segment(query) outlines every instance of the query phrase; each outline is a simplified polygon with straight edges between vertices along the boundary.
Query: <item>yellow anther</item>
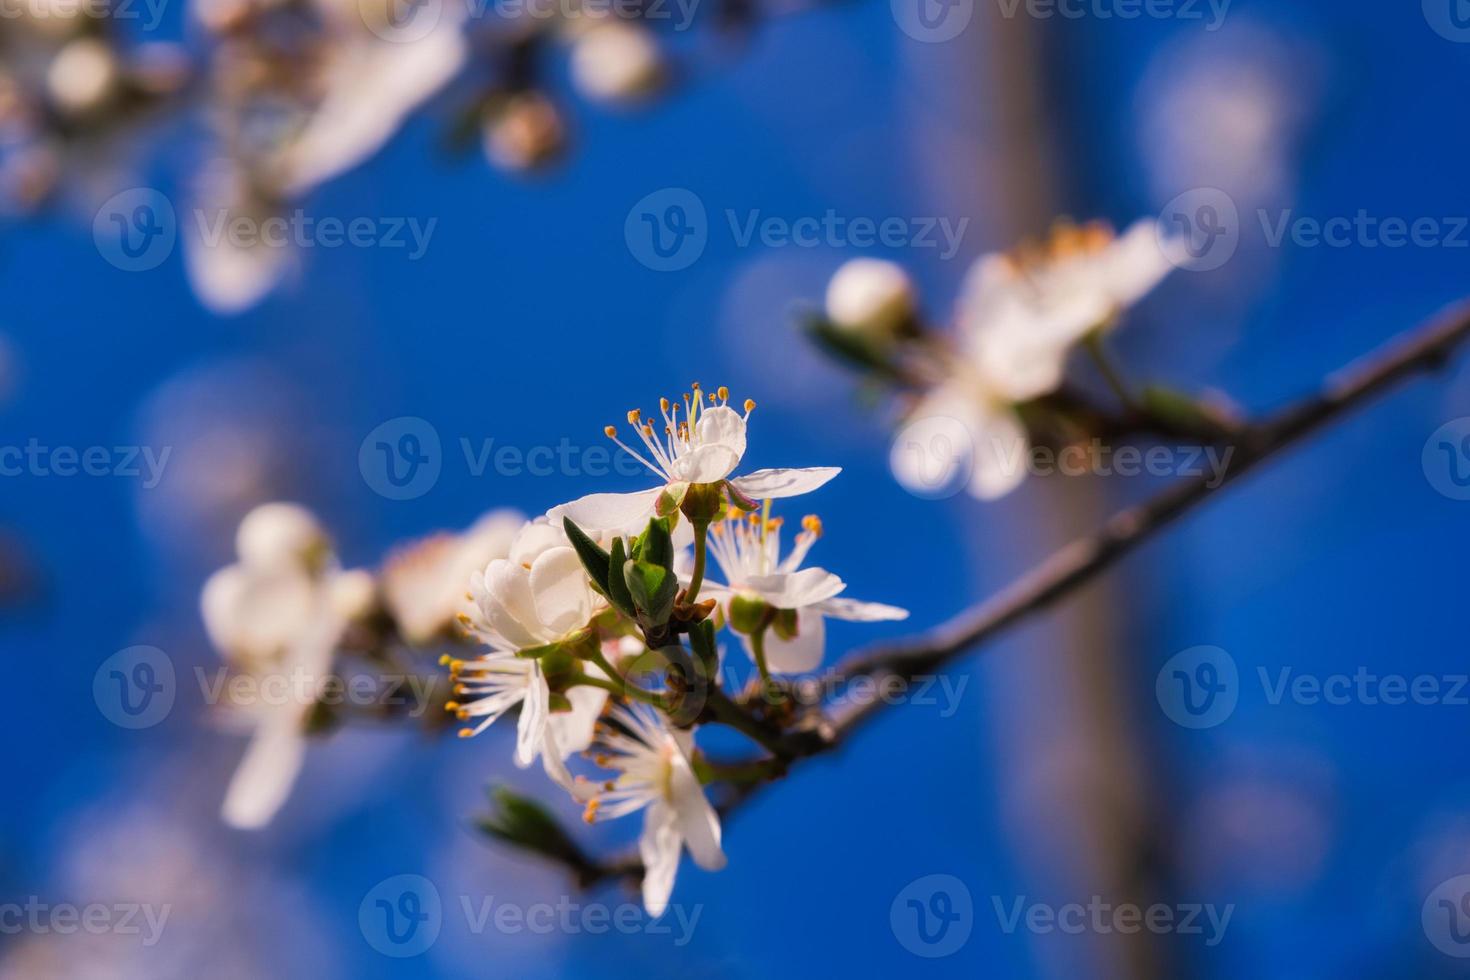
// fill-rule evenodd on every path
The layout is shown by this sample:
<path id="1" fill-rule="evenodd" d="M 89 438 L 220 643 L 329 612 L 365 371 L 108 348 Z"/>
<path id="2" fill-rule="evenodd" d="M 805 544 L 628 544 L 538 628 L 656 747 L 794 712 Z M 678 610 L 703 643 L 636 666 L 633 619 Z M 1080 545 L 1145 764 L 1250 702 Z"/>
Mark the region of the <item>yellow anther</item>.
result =
<path id="1" fill-rule="evenodd" d="M 634 408 L 627 413 L 628 424 L 636 426 L 638 425 L 641 419 L 641 410 Z"/>
<path id="2" fill-rule="evenodd" d="M 449 666 L 453 660 L 448 654 L 442 654 L 437 663 L 441 666 Z"/>
<path id="3" fill-rule="evenodd" d="M 600 805 L 600 800 L 595 798 L 588 802 L 584 811 L 583 818 L 586 823 L 591 824 L 595 821 L 597 811 Z"/>
<path id="4" fill-rule="evenodd" d="M 612 438 L 616 437 L 616 427 L 609 425 L 604 427 L 604 432 L 607 437 Z"/>
<path id="5" fill-rule="evenodd" d="M 465 721 L 469 720 L 470 716 L 468 709 L 461 707 L 454 712 L 458 720 Z"/>
<path id="6" fill-rule="evenodd" d="M 473 736 L 474 732 L 472 728 L 462 728 L 457 732 L 458 738 L 469 738 Z"/>
<path id="7" fill-rule="evenodd" d="M 444 706 L 446 711 L 457 712 L 462 706 L 458 703 L 454 701 L 447 701 Z"/>
<path id="8" fill-rule="evenodd" d="M 717 391 L 718 397 L 721 402 L 728 401 L 729 395 L 729 389 L 725 386 L 720 386 Z"/>
<path id="9" fill-rule="evenodd" d="M 691 384 L 692 391 L 697 392 L 701 390 L 700 383 L 696 381 Z"/>
<path id="10" fill-rule="evenodd" d="M 756 406 L 755 400 L 750 399 L 746 399 L 744 403 L 744 408 L 747 413 L 753 410 Z"/>
<path id="11" fill-rule="evenodd" d="M 817 515 L 806 515 L 802 520 L 802 528 L 816 536 L 822 534 L 822 523 L 820 519 Z"/>
<path id="12" fill-rule="evenodd" d="M 666 398 L 660 398 L 660 404 L 661 410 L 666 414 L 670 408 L 670 401 Z"/>

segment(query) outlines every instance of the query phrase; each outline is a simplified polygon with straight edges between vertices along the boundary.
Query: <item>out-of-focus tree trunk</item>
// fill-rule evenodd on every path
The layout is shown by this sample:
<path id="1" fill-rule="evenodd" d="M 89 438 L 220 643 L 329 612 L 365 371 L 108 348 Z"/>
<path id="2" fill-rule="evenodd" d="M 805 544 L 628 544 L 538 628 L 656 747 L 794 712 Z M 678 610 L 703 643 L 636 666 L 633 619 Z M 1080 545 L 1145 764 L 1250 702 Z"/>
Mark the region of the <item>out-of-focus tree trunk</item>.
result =
<path id="1" fill-rule="evenodd" d="M 1119 617 L 1128 600 L 1113 577 L 1072 597 L 1043 628 L 1025 634 L 1026 650 L 990 662 L 993 702 L 988 706 L 1005 810 L 1002 819 L 1031 901 L 1087 904 L 1094 896 L 1110 904 L 1148 905 L 1166 899 L 1150 760 L 1135 723 L 1139 696 Z M 1041 23 L 1023 16 L 1006 19 L 995 4 L 976 3 L 974 20 L 960 38 L 946 44 L 910 45 L 917 100 L 933 108 L 915 132 L 916 168 L 928 178 L 941 214 L 972 215 L 989 242 L 1001 246 L 1044 231 L 1063 208 L 1067 174 L 1051 132 L 1057 116 L 1047 98 Z M 1076 534 L 1101 522 L 1109 510 L 1108 495 L 1099 480 L 1035 477 L 1002 505 L 1023 519 L 1004 522 L 980 519 L 976 554 L 1044 555 Z M 1176 976 L 1167 939 L 1142 930 L 1130 935 L 1112 932 L 1067 936 L 1058 931 L 1029 938 L 1040 972 L 1045 975 L 1146 978 Z M 977 920 L 991 914 L 991 895 L 976 895 Z M 998 896 L 1007 907 L 1020 896 Z"/>

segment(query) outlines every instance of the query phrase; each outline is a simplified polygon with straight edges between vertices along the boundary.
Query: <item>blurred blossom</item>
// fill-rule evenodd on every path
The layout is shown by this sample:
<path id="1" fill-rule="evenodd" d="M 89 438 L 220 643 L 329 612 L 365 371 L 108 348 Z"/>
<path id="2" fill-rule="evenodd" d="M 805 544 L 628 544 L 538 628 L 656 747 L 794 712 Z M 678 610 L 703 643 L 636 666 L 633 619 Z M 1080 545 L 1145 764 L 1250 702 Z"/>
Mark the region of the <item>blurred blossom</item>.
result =
<path id="1" fill-rule="evenodd" d="M 21 380 L 21 366 L 18 353 L 9 337 L 0 332 L 0 407 L 4 407 L 18 392 Z"/>
<path id="2" fill-rule="evenodd" d="M 489 109 L 483 124 L 482 141 L 483 152 L 490 163 L 511 171 L 527 170 L 543 165 L 557 156 L 565 146 L 565 131 L 559 111 L 547 97 L 540 93 L 532 91 L 509 96 Z"/>
<path id="3" fill-rule="evenodd" d="M 261 363 L 238 360 L 191 369 L 162 384 L 143 402 L 134 425 L 140 445 L 173 447 L 168 474 L 155 488 L 138 491 L 136 502 L 143 533 L 166 552 L 183 559 L 195 569 L 221 560 L 242 514 L 261 500 L 293 495 L 289 491 L 300 486 L 301 463 L 311 458 L 311 441 L 298 420 L 309 417 L 291 383 Z"/>
<path id="4" fill-rule="evenodd" d="M 663 78 L 663 64 L 657 44 L 649 31 L 637 25 L 614 20 L 591 27 L 580 34 L 573 43 L 571 62 L 572 78 L 578 89 L 589 98 L 615 103 L 632 101 L 653 94 Z"/>
<path id="5" fill-rule="evenodd" d="M 1213 892 L 1231 893 L 1245 887 L 1271 895 L 1288 895 L 1308 891 L 1321 875 L 1335 841 L 1338 820 L 1336 792 L 1337 774 L 1327 759 L 1309 751 L 1274 745 L 1271 749 L 1238 752 L 1211 763 L 1211 777 L 1181 814 L 1181 863 Z"/>
<path id="6" fill-rule="evenodd" d="M 1295 170 L 1295 152 L 1302 125 L 1316 105 L 1320 71 L 1314 61 L 1315 51 L 1298 40 L 1289 41 L 1264 24 L 1235 21 L 1217 33 L 1185 32 L 1155 54 L 1135 90 L 1138 107 L 1138 152 L 1156 203 L 1161 204 L 1188 188 L 1216 187 L 1232 195 L 1240 205 L 1277 200 L 1291 193 Z"/>
<path id="7" fill-rule="evenodd" d="M 95 37 L 85 37 L 69 42 L 52 61 L 47 74 L 48 89 L 53 102 L 63 113 L 78 117 L 90 115 L 106 109 L 117 90 L 120 72 L 115 55 L 107 43 Z"/>
<path id="8" fill-rule="evenodd" d="M 270 219 L 280 217 L 279 207 L 263 196 L 247 175 L 223 158 L 201 173 L 197 181 L 196 205 L 183 223 L 184 258 L 190 281 L 202 304 L 219 314 L 238 313 L 256 304 L 278 284 L 296 257 L 285 242 L 273 242 L 261 234 L 238 237 L 228 233 L 231 223 L 244 220 L 259 229 Z"/>
<path id="9" fill-rule="evenodd" d="M 492 560 L 507 557 L 513 541 L 526 519 L 516 511 L 498 510 L 486 514 L 464 532 L 435 534 L 405 546 L 388 557 L 381 576 L 385 602 L 404 639 L 415 645 L 426 644 L 450 630 L 459 615 L 470 611 L 471 604 L 467 595 L 472 574 L 483 570 Z"/>

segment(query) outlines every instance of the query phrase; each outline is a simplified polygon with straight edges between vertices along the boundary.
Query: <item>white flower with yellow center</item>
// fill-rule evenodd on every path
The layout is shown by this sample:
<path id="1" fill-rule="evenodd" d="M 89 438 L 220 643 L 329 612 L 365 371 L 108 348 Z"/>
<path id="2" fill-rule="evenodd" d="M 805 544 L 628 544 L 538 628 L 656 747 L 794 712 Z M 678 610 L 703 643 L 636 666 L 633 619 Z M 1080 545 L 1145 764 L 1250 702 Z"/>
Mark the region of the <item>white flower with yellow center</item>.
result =
<path id="1" fill-rule="evenodd" d="M 996 499 L 1016 488 L 1026 475 L 1029 441 L 1014 406 L 1053 392 L 1062 383 L 1069 351 L 1090 334 L 1109 328 L 1123 312 L 1152 290 L 1183 259 L 1183 242 L 1161 234 L 1155 220 L 1138 221 L 1120 238 L 1102 223 L 1058 226 L 1044 245 L 980 258 L 968 275 L 958 307 L 958 355 L 947 368 L 948 376 L 919 401 L 908 415 L 909 427 L 928 419 L 954 419 L 969 433 L 971 446 L 950 447 L 939 453 L 937 474 L 934 445 L 917 446 L 903 435 L 894 443 L 890 461 L 897 480 L 920 493 L 934 490 L 968 466 L 970 494 L 981 499 Z"/>
<path id="2" fill-rule="evenodd" d="M 755 402 L 746 400 L 743 415 L 728 406 L 729 391 L 723 387 L 708 395 L 708 405 L 703 403 L 703 394 L 698 385 L 680 400 L 661 399 L 661 429 L 636 410 L 628 412 L 628 422 L 637 432 L 646 453 L 640 453 L 617 438 L 615 427 L 607 426 L 606 434 L 662 481 L 659 487 L 632 493 L 596 493 L 550 510 L 549 517 L 558 524 L 564 516 L 591 533 L 638 528 L 657 512 L 661 494 L 680 500 L 690 484 L 723 484 L 748 501 L 796 496 L 818 489 L 841 471 L 834 467 L 762 469 L 741 477 L 731 478 L 746 450 L 746 426 Z"/>
<path id="3" fill-rule="evenodd" d="M 687 848 L 697 865 L 707 870 L 721 870 L 727 861 L 721 847 L 721 828 L 718 815 L 705 796 L 691 763 L 694 748 L 692 732 L 671 728 L 662 714 L 641 702 L 630 707 L 616 706 L 610 710 L 610 723 L 599 725 L 596 764 L 620 774 L 600 788 L 587 805 L 586 818 L 589 823 L 600 817 L 614 818 L 646 809 L 639 849 L 644 868 L 642 891 L 646 911 L 656 919 L 666 910 L 675 880 L 681 851 Z"/>
<path id="4" fill-rule="evenodd" d="M 592 686 L 575 686 L 565 694 L 571 710 L 553 711 L 548 683 L 538 659 L 517 657 L 517 652 L 562 641 L 586 627 L 594 616 L 605 608 L 605 600 L 594 592 L 579 559 L 561 531 L 542 521 L 527 524 L 511 546 L 511 558 L 492 560 L 482 572 L 473 572 L 469 585 L 475 612 L 462 620 L 468 631 L 491 648 L 489 653 L 469 661 L 445 659 L 457 680 L 456 695 L 468 699 L 449 703 L 460 719 L 474 724 L 461 730 L 461 737 L 477 736 L 513 707 L 520 705 L 515 763 L 524 769 L 540 756 L 547 773 L 565 786 L 571 783 L 565 767 L 566 756 L 587 748 L 592 736 L 592 726 L 604 706 L 608 692 Z M 586 665 L 589 673 L 600 677 L 594 666 Z"/>
<path id="5" fill-rule="evenodd" d="M 232 705 L 233 712 L 252 732 L 251 742 L 228 787 L 221 814 L 229 825 L 249 830 L 267 825 L 285 801 L 304 761 L 307 722 L 330 672 L 336 647 L 349 623 L 372 609 L 375 587 L 367 572 L 339 570 L 324 531 L 309 512 L 295 504 L 271 503 L 256 507 L 242 522 L 237 533 L 238 562 L 217 571 L 206 582 L 201 593 L 201 613 L 210 640 L 234 668 L 260 681 L 285 677 L 287 697 L 267 699 L 263 694 L 249 703 Z"/>
<path id="6" fill-rule="evenodd" d="M 787 637 L 774 629 L 766 629 L 763 642 L 767 668 L 774 673 L 804 673 L 819 667 L 824 651 L 826 618 L 864 622 L 907 619 L 908 612 L 898 607 L 838 597 L 847 586 L 839 576 L 818 567 L 800 568 L 821 532 L 821 522 L 814 516 L 806 517 L 790 551 L 783 559 L 780 540 L 781 520 L 753 514 L 731 517 L 711 528 L 709 551 L 725 575 L 728 584 L 710 583 L 705 594 L 719 599 L 731 619 L 730 603 L 741 598 L 759 600 L 775 610 L 794 612 L 795 634 Z M 742 640 L 754 660 L 751 637 L 742 633 Z"/>

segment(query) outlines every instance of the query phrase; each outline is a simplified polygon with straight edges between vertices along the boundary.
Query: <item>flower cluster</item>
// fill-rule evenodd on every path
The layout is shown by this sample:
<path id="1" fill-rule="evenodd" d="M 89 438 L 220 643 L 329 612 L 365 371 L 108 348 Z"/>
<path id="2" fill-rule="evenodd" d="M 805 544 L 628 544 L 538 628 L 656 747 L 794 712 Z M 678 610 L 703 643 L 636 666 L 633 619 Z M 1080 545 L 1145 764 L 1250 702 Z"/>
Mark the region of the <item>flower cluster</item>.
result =
<path id="1" fill-rule="evenodd" d="M 822 532 L 821 520 L 809 515 L 784 553 L 781 518 L 771 515 L 772 501 L 816 491 L 839 473 L 837 468 L 767 469 L 741 473 L 753 402 L 732 409 L 727 389 L 706 393 L 697 385 L 681 398 L 662 400 L 655 422 L 636 410 L 627 415 L 642 451 L 607 433 L 653 472 L 659 485 L 631 494 L 592 493 L 529 521 L 507 512 L 491 512 L 464 533 L 435 535 L 393 554 L 378 574 L 341 570 L 316 519 L 297 505 L 267 504 L 246 517 L 239 532 L 239 561 L 213 575 L 203 588 L 202 609 L 211 640 L 237 669 L 258 672 L 302 671 L 325 680 L 350 628 L 367 624 L 378 645 L 414 648 L 457 641 L 480 645 L 477 655 L 441 657 L 454 683 L 447 709 L 462 722 L 461 737 L 478 736 L 508 714 L 515 713 L 514 763 L 523 769 L 537 762 L 589 822 L 642 812 L 643 896 L 651 915 L 665 911 L 683 850 L 707 870 L 724 866 L 719 818 L 704 789 L 717 775 L 695 745 L 701 725 L 723 722 L 750 734 L 750 710 L 720 690 L 720 629 L 737 635 L 767 693 L 781 690 L 775 676 L 815 671 L 823 661 L 826 618 L 869 621 L 905 619 L 902 608 L 847 599 L 842 578 L 805 562 Z M 255 736 L 229 791 L 224 817 L 237 827 L 261 826 L 278 810 L 301 766 L 305 736 L 312 725 L 314 683 L 303 699 L 255 721 Z"/>
<path id="2" fill-rule="evenodd" d="M 938 457 L 896 440 L 889 460 L 896 479 L 921 493 L 963 477 L 972 496 L 988 500 L 1008 495 L 1024 479 L 1033 423 L 1025 411 L 1062 388 L 1071 351 L 1083 344 L 1099 358 L 1107 380 L 1129 401 L 1100 344 L 1122 315 L 1185 261 L 1184 242 L 1145 219 L 1117 237 L 1105 224 L 1057 224 L 1046 241 L 978 259 L 965 281 L 950 336 L 928 333 L 920 325 L 913 286 L 906 272 L 894 263 L 864 258 L 846 263 L 829 282 L 824 319 L 816 324 L 816 335 L 833 351 L 913 390 L 904 418 L 910 424 L 931 420 L 956 421 L 969 436 L 968 444 L 948 446 Z"/>

